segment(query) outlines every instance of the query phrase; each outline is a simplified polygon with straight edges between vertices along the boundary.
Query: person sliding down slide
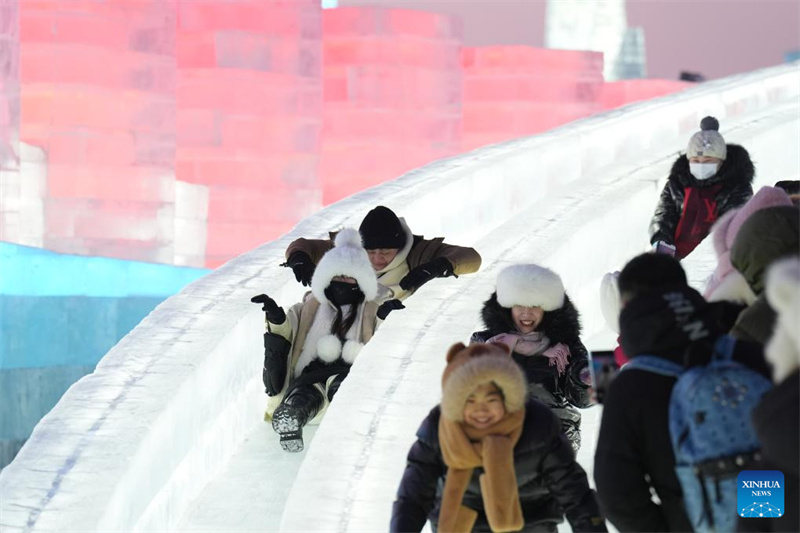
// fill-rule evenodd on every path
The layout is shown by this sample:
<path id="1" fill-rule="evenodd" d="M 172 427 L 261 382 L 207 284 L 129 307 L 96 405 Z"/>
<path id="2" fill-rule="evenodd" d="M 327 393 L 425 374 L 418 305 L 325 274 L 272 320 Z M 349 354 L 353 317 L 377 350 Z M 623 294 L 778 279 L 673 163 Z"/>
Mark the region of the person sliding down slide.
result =
<path id="1" fill-rule="evenodd" d="M 262 294 L 250 300 L 264 305 L 267 331 L 264 336 L 265 354 L 263 377 L 269 399 L 265 419 L 272 421 L 273 428 L 280 436 L 280 443 L 284 450 L 291 452 L 303 451 L 302 429 L 308 422 L 321 413 L 337 392 L 364 344 L 370 340 L 379 325 L 392 309 L 390 301 L 381 306 L 376 302 L 379 290 L 375 273 L 361 244 L 361 237 L 355 229 L 344 229 L 337 235 L 334 247 L 322 257 L 311 281 L 311 291 L 287 313 L 271 298 Z"/>
<path id="2" fill-rule="evenodd" d="M 674 249 L 674 256 L 680 260 L 689 255 L 699 243 L 705 239 L 715 221 L 729 210 L 744 205 L 753 195 L 752 184 L 755 172 L 754 166 L 746 149 L 738 145 L 726 143 L 719 131 L 719 122 L 713 117 L 706 117 L 700 122 L 701 130 L 693 135 L 689 141 L 686 154 L 679 157 L 673 165 L 667 182 L 662 192 L 650 226 L 651 243 L 658 250 L 669 248 Z"/>
<path id="3" fill-rule="evenodd" d="M 493 343 L 467 346 L 459 342 L 449 349 L 442 381 L 442 403 L 431 411 L 417 432 L 418 439 L 411 448 L 392 513 L 390 531 L 398 533 L 420 532 L 429 519 L 435 532 L 503 532 L 520 531 L 555 532 L 565 514 L 575 532 L 607 532 L 585 472 L 578 464 L 556 416 L 543 404 L 529 397 L 524 373 L 511 358 L 507 346 Z"/>
<path id="4" fill-rule="evenodd" d="M 445 244 L 442 238 L 426 239 L 411 232 L 404 219 L 400 218 L 391 210 L 383 206 L 377 206 L 365 216 L 359 230 L 371 264 L 376 273 L 379 283 L 390 290 L 389 298 L 403 300 L 432 279 L 475 273 L 481 265 L 481 257 L 474 249 Z M 332 248 L 336 233 L 330 233 L 330 239 L 298 239 L 291 243 L 286 251 L 286 262 L 282 265 L 292 269 L 298 282 L 309 286 L 317 263 L 325 252 Z M 396 310 L 403 307 L 399 301 L 394 303 Z"/>

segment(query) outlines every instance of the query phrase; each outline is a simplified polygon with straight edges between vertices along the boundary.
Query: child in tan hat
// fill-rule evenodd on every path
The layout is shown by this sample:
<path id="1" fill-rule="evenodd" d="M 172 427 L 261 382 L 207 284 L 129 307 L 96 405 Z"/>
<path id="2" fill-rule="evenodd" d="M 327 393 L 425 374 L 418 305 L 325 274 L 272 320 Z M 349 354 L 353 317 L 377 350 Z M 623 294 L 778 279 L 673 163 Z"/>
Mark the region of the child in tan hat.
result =
<path id="1" fill-rule="evenodd" d="M 411 448 L 406 469 L 394 505 L 391 523 L 391 532 L 420 532 L 429 518 L 437 531 L 445 533 L 467 532 L 556 531 L 565 513 L 574 531 L 607 531 L 584 470 L 576 463 L 570 444 L 561 432 L 558 419 L 545 405 L 533 399 L 527 399 L 527 384 L 523 372 L 511 358 L 505 345 L 492 343 L 467 346 L 459 342 L 449 350 L 443 378 L 443 397 L 441 405 L 434 408 L 418 430 L 418 440 Z"/>

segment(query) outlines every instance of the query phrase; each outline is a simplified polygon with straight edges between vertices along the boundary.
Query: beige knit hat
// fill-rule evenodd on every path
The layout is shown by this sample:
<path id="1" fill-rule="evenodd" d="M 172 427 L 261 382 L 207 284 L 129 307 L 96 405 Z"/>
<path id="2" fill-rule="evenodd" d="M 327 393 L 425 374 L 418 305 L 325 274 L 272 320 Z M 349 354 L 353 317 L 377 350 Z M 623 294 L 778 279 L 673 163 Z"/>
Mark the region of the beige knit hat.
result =
<path id="1" fill-rule="evenodd" d="M 450 348 L 447 355 L 448 364 L 442 376 L 443 392 L 441 411 L 445 418 L 459 422 L 463 421 L 463 411 L 467 400 L 477 386 L 492 382 L 502 391 L 506 410 L 511 414 L 524 407 L 527 394 L 527 382 L 521 369 L 511 357 L 508 346 L 499 343 L 473 344 L 468 347 L 461 343 L 457 343 Z"/>
<path id="2" fill-rule="evenodd" d="M 717 119 L 708 115 L 701 122 L 700 126 L 701 130 L 693 135 L 688 143 L 687 152 L 687 158 L 707 156 L 708 157 L 715 157 L 722 160 L 726 160 L 727 150 L 725 140 L 719 132 L 719 123 Z"/>

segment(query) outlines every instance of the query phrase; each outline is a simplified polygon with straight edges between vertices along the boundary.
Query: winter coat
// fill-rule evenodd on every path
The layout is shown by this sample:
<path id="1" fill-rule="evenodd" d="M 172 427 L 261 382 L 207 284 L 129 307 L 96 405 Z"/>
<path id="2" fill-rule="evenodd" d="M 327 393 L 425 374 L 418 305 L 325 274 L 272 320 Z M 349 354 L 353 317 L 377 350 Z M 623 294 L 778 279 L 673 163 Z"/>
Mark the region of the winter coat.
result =
<path id="1" fill-rule="evenodd" d="M 302 302 L 295 304 L 286 314 L 286 320 L 281 324 L 273 324 L 267 321 L 267 327 L 270 332 L 282 336 L 291 343 L 288 368 L 281 393 L 269 399 L 266 415 L 268 419 L 280 403 L 293 381 L 300 375 L 329 367 L 346 368 L 352 365 L 352 360 L 358 354 L 348 353 L 346 346 L 340 357 L 335 361 L 328 363 L 318 358 L 307 360 L 302 357 L 314 319 L 321 306 L 331 304 L 322 304 L 308 291 Z M 360 322 L 356 321 L 351 329 L 354 342 L 363 345 L 371 339 L 381 322 L 377 317 L 378 303 L 374 301 L 359 303 Z"/>
<path id="2" fill-rule="evenodd" d="M 796 532 L 800 530 L 800 462 L 797 457 L 800 446 L 800 431 L 797 424 L 800 419 L 800 371 L 795 371 L 792 375 L 765 394 L 754 410 L 752 418 L 758 437 L 762 444 L 763 463 L 758 468 L 762 470 L 778 470 L 784 474 L 784 499 L 785 513 L 783 517 L 769 520 L 740 519 L 740 531 L 755 531 Z"/>
<path id="3" fill-rule="evenodd" d="M 683 506 L 682 491 L 674 470 L 675 462 L 669 431 L 668 412 L 670 398 L 676 379 L 639 369 L 631 369 L 620 373 L 610 385 L 605 397 L 600 431 L 595 454 L 594 473 L 601 508 L 605 516 L 621 531 L 693 531 Z M 633 359 L 640 355 L 656 355 L 680 364 L 703 365 L 710 361 L 714 340 L 729 328 L 740 309 L 727 302 L 709 304 L 693 289 L 685 286 L 639 296 L 627 304 L 620 317 L 622 349 Z M 702 321 L 702 337 L 690 340 L 688 332 L 682 329 L 675 314 L 663 296 L 666 292 L 683 294 L 685 303 L 681 306 L 690 315 L 679 317 L 687 322 Z M 760 346 L 737 342 L 734 358 L 765 375 L 769 374 Z M 651 501 L 651 488 L 657 493 L 660 505 Z"/>
<path id="4" fill-rule="evenodd" d="M 797 288 L 800 277 L 800 259 L 782 261 L 771 268 L 765 294 L 778 313 L 773 334 L 766 348 L 767 359 L 772 366 L 775 387 L 766 393 L 753 411 L 752 418 L 756 432 L 762 445 L 761 452 L 764 461 L 759 470 L 778 470 L 784 474 L 784 515 L 779 518 L 766 520 L 740 519 L 739 528 L 743 531 L 800 531 L 800 461 L 798 455 L 800 448 L 800 329 L 800 293 Z"/>
<path id="5" fill-rule="evenodd" d="M 736 338 L 765 344 L 772 334 L 776 314 L 763 296 L 765 272 L 772 263 L 784 257 L 800 254 L 800 210 L 793 206 L 783 206 L 763 209 L 756 212 L 743 224 L 731 248 L 730 259 L 734 268 L 740 272 L 752 290 L 758 297 L 754 303 L 742 312 L 730 333 Z"/>
<path id="6" fill-rule="evenodd" d="M 673 165 L 667 183 L 663 189 L 650 226 L 651 244 L 660 241 L 678 246 L 677 258 L 682 259 L 709 233 L 711 224 L 731 209 L 744 205 L 753 196 L 752 183 L 756 172 L 747 150 L 737 144 L 727 144 L 727 156 L 716 175 L 706 180 L 697 180 L 690 172 L 688 158 L 684 155 L 680 156 Z M 684 208 L 687 202 L 687 190 L 703 196 L 706 212 L 702 213 L 685 227 L 681 224 L 685 217 Z M 705 198 L 712 191 L 711 198 Z"/>
<path id="7" fill-rule="evenodd" d="M 570 446 L 561 433 L 558 420 L 546 406 L 530 398 L 526 404 L 524 429 L 514 451 L 514 465 L 519 491 L 519 498 L 525 522 L 524 531 L 561 522 L 566 515 L 574 531 L 605 531 L 604 524 L 591 524 L 591 518 L 599 516 L 595 495 L 589 487 L 585 473 L 575 460 Z M 448 469 L 443 458 L 438 435 L 440 407 L 436 406 L 430 413 L 417 432 L 418 439 L 410 450 L 406 467 L 393 508 L 390 532 L 420 532 L 428 519 L 437 524 L 444 478 Z M 483 472 L 483 468 L 476 468 L 462 501 L 463 505 L 478 511 L 478 520 L 473 528 L 474 532 L 490 531 L 483 507 L 479 478 Z"/>
<path id="8" fill-rule="evenodd" d="M 717 266 L 707 284 L 704 295 L 708 301 L 728 300 L 741 302 L 749 305 L 755 300 L 755 296 L 743 276 L 733 268 L 730 258 L 730 251 L 743 224 L 750 216 L 759 210 L 777 206 L 792 206 L 791 201 L 788 195 L 782 189 L 771 187 L 761 187 L 749 202 L 740 208 L 733 209 L 721 216 L 713 226 L 711 235 L 714 248 L 717 258 Z"/>
<path id="9" fill-rule="evenodd" d="M 407 235 L 407 243 L 389 267 L 378 273 L 379 283 L 392 290 L 391 298 L 404 299 L 411 295 L 414 291 L 407 291 L 399 287 L 399 282 L 410 270 L 438 258 L 446 258 L 453 267 L 453 273 L 457 276 L 477 272 L 481 264 L 481 257 L 473 248 L 450 245 L 445 243 L 443 238 L 425 239 L 421 236 L 413 235 L 403 219 L 399 219 Z M 294 253 L 299 251 L 308 254 L 316 265 L 323 255 L 332 248 L 336 232 L 330 232 L 330 239 L 307 239 L 301 238 L 292 242 L 287 249 L 285 254 L 287 259 Z"/>
<path id="10" fill-rule="evenodd" d="M 559 375 L 555 366 L 551 365 L 548 358 L 541 355 L 527 356 L 512 352 L 512 357 L 523 369 L 530 385 L 532 396 L 557 410 L 560 417 L 579 422 L 581 415 L 568 407 L 586 408 L 591 405 L 589 388 L 581 382 L 578 374 L 588 366 L 588 352 L 579 337 L 581 330 L 579 314 L 569 297 L 565 295 L 563 307 L 553 311 L 545 312 L 539 328 L 549 340 L 551 346 L 562 343 L 568 346 L 571 354 L 565 373 Z M 481 314 L 486 330 L 473 333 L 470 342 L 484 342 L 501 333 L 517 332 L 509 309 L 503 307 L 498 303 L 496 291 L 484 304 Z"/>

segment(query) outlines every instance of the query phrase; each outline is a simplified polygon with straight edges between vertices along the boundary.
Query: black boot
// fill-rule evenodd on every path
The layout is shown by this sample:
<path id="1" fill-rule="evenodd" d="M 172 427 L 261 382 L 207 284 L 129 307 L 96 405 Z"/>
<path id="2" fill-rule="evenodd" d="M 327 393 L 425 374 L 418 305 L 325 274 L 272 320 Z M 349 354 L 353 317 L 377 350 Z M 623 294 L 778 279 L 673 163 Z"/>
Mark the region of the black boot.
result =
<path id="1" fill-rule="evenodd" d="M 342 373 L 343 374 L 338 374 L 333 377 L 327 389 L 327 398 L 330 403 L 332 401 L 339 388 L 341 384 L 347 375 Z"/>
<path id="2" fill-rule="evenodd" d="M 283 449 L 288 452 L 301 452 L 304 448 L 302 433 L 302 429 L 308 421 L 314 418 L 323 405 L 324 397 L 314 384 L 297 387 L 289 391 L 272 416 L 272 427 L 280 436 L 280 443 Z"/>

